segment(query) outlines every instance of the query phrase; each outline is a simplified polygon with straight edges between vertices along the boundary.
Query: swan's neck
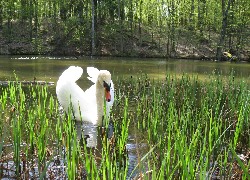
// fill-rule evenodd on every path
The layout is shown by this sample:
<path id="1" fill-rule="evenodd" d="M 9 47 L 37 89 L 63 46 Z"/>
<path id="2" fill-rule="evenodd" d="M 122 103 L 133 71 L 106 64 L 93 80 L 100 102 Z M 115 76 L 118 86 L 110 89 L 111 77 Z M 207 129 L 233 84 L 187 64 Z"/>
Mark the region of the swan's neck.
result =
<path id="1" fill-rule="evenodd" d="M 99 83 L 97 81 L 96 86 L 96 97 L 97 111 L 97 115 L 98 121 L 97 119 L 97 124 L 100 125 L 102 124 L 103 110 L 104 112 L 103 108 L 104 104 L 104 90 L 103 86 Z"/>

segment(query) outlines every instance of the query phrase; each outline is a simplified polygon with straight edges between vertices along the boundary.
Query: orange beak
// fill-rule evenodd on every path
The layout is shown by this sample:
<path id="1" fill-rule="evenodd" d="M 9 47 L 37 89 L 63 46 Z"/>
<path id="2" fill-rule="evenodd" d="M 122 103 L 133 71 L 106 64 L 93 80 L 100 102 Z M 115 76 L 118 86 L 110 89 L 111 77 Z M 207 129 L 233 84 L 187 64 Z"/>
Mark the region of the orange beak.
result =
<path id="1" fill-rule="evenodd" d="M 105 90 L 105 93 L 106 101 L 109 102 L 111 101 L 111 98 L 110 91 Z"/>

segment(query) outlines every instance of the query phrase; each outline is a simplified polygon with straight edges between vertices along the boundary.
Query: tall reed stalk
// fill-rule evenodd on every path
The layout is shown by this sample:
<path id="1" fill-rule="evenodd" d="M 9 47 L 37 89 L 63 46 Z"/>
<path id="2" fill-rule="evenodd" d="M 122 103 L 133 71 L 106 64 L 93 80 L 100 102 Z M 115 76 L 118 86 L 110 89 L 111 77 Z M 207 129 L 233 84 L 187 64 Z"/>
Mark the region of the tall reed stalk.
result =
<path id="1" fill-rule="evenodd" d="M 148 154 L 148 168 L 152 170 L 150 175 L 159 179 L 166 178 L 176 178 L 193 179 L 199 177 L 202 179 L 215 176 L 218 166 L 223 167 L 234 162 L 228 158 L 230 154 L 229 145 L 232 144 L 234 149 L 246 149 L 249 144 L 249 125 L 246 124 L 249 122 L 249 85 L 243 82 L 235 82 L 233 77 L 229 77 L 226 81 L 222 76 L 213 75 L 204 81 L 199 81 L 197 76 L 192 77 L 184 75 L 180 78 L 168 75 L 164 81 L 151 81 L 147 77 L 123 81 L 121 88 L 126 86 L 131 89 L 129 99 L 136 99 L 135 103 L 131 105 L 132 109 L 136 106 L 134 123 L 136 123 L 139 130 L 143 131 L 150 148 L 155 144 L 157 145 L 153 153 Z M 219 175 L 225 177 L 231 177 L 230 170 L 221 168 Z M 157 174 L 154 170 L 159 170 Z M 246 143 L 244 146 L 242 140 Z"/>
<path id="2" fill-rule="evenodd" d="M 234 176 L 244 179 L 248 179 L 249 164 L 246 157 L 242 159 L 239 154 L 248 155 L 250 143 L 249 137 L 250 109 L 250 86 L 243 81 L 236 81 L 232 75 L 226 79 L 219 75 L 212 75 L 201 81 L 198 76 L 190 76 L 183 74 L 182 76 L 168 75 L 162 80 L 153 80 L 144 75 L 116 80 L 116 100 L 111 115 L 113 122 L 114 133 L 112 137 L 107 136 L 109 129 L 109 119 L 105 119 L 104 127 L 98 137 L 98 144 L 96 148 L 89 148 L 83 139 L 78 137 L 76 131 L 76 124 L 73 115 L 60 112 L 53 88 L 45 86 L 33 86 L 25 87 L 20 84 L 11 84 L 7 87 L 1 87 L 0 96 L 1 103 L 0 108 L 1 112 L 0 129 L 1 137 L 0 147 L 1 163 L 5 162 L 6 169 L 10 168 L 7 164 L 13 160 L 15 164 L 15 175 L 9 175 L 10 177 L 35 178 L 39 177 L 43 179 L 57 177 L 71 179 L 162 179 L 208 179 L 213 178 L 228 179 Z M 131 156 L 128 142 L 135 146 L 136 152 Z M 134 157 L 136 162 L 134 165 L 130 157 Z M 10 148 L 7 144 L 13 144 Z M 13 157 L 9 155 L 13 152 Z M 0 172 L 1 177 L 4 172 Z"/>

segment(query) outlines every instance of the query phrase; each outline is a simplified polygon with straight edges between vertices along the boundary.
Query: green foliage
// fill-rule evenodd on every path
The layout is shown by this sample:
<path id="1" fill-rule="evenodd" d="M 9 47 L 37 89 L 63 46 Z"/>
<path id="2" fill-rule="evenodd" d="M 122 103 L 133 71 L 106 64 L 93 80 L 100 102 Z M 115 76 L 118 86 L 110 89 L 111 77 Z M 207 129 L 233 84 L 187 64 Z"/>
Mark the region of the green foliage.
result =
<path id="1" fill-rule="evenodd" d="M 156 0 L 136 1 L 138 0 L 120 0 L 116 1 L 112 0 L 99 1 L 95 0 L 91 1 L 83 0 L 78 0 L 73 2 L 62 0 L 51 0 L 47 1 L 43 0 L 12 0 L 8 1 L 1 1 L 0 6 L 0 24 L 7 23 L 7 29 L 9 40 L 14 36 L 15 30 L 13 24 L 17 22 L 28 23 L 23 25 L 28 27 L 27 33 L 30 37 L 30 41 L 35 43 L 35 53 L 47 52 L 40 47 L 46 45 L 42 42 L 47 38 L 38 33 L 43 30 L 43 21 L 53 21 L 51 32 L 56 32 L 53 36 L 57 41 L 57 33 L 56 29 L 60 27 L 65 27 L 64 32 L 60 38 L 66 41 L 63 44 L 69 41 L 76 42 L 82 51 L 85 44 L 81 47 L 81 43 L 91 44 L 91 39 L 96 37 L 96 45 L 100 45 L 102 41 L 102 29 L 112 25 L 115 29 L 105 32 L 111 38 L 114 30 L 120 33 L 120 40 L 121 51 L 123 51 L 124 41 L 122 35 L 126 34 L 128 30 L 133 38 L 138 38 L 140 47 L 150 35 L 153 42 L 158 43 L 160 47 L 164 41 L 169 40 L 168 45 L 167 56 L 176 51 L 176 46 L 179 38 L 175 31 L 178 29 L 185 29 L 194 32 L 199 31 L 201 37 L 206 36 L 209 32 L 209 37 L 212 33 L 221 34 L 222 24 L 224 17 L 225 8 L 230 1 L 221 1 L 213 0 L 209 1 L 203 0 L 183 0 L 179 1 L 169 0 L 164 0 L 160 1 Z M 250 6 L 247 0 L 240 1 L 232 1 L 227 18 L 226 39 L 221 45 L 225 49 L 232 49 L 238 52 L 248 46 L 247 37 L 249 36 L 248 32 L 250 20 L 249 12 Z M 73 32 L 69 35 L 66 31 L 73 28 Z M 93 38 L 90 31 L 92 30 L 96 32 Z M 94 11 L 94 21 L 92 21 L 92 11 Z M 94 29 L 91 28 L 94 22 Z"/>
<path id="2" fill-rule="evenodd" d="M 58 177 L 72 179 L 84 178 L 89 179 L 125 179 L 129 178 L 162 179 L 193 179 L 198 178 L 203 179 L 215 176 L 231 177 L 233 173 L 240 172 L 239 177 L 248 178 L 249 163 L 239 158 L 239 154 L 249 151 L 249 128 L 250 96 L 249 85 L 244 80 L 236 81 L 233 76 L 226 79 L 218 75 L 213 75 L 202 81 L 197 77 L 191 77 L 184 74 L 180 77 L 167 75 L 164 80 L 152 80 L 145 75 L 123 79 L 118 79 L 116 83 L 116 99 L 111 116 L 113 120 L 114 130 L 112 137 L 108 137 L 109 124 L 98 128 L 98 145 L 94 148 L 90 148 L 77 130 L 78 125 L 73 116 L 62 113 L 58 110 L 57 100 L 51 92 L 51 87 L 43 86 L 24 86 L 12 82 L 8 87 L 2 87 L 0 96 L 1 104 L 0 109 L 2 113 L 0 121 L 1 126 L 0 151 L 2 166 L 14 161 L 13 167 L 15 174 L 8 173 L 9 178 L 20 177 L 29 179 L 34 177 L 47 178 Z M 131 165 L 128 144 L 136 145 L 136 150 L 133 154 L 136 158 L 136 163 Z M 37 167 L 37 171 L 33 172 L 34 167 Z"/>
<path id="3" fill-rule="evenodd" d="M 162 81 L 151 81 L 146 77 L 136 78 L 129 81 L 124 80 L 121 87 L 129 87 L 129 99 L 134 99 L 134 103 L 130 101 L 133 109 L 130 116 L 134 117 L 132 122 L 144 135 L 150 151 L 150 148 L 154 147 L 154 151 L 147 155 L 149 169 L 153 171 L 152 176 L 162 179 L 169 177 L 180 179 L 195 179 L 198 175 L 201 179 L 214 176 L 216 169 L 221 169 L 220 176 L 231 177 L 230 169 L 223 169 L 218 167 L 234 166 L 229 154 L 231 154 L 230 147 L 234 149 L 249 151 L 249 125 L 246 124 L 249 122 L 249 85 L 244 82 L 235 82 L 233 76 L 226 80 L 219 76 L 212 76 L 203 82 L 194 77 L 184 75 L 178 79 L 174 77 L 167 76 L 166 80 Z M 243 177 L 247 171 L 243 169 Z M 139 171 L 145 171 L 138 166 Z M 245 169 L 250 165 L 244 164 Z"/>

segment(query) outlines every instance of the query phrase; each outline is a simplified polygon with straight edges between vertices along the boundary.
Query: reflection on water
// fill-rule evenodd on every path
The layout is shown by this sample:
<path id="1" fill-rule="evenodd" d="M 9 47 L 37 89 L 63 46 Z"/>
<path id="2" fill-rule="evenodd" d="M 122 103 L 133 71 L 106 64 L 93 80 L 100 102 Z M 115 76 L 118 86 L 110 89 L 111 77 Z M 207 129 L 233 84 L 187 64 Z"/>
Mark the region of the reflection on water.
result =
<path id="1" fill-rule="evenodd" d="M 91 123 L 76 121 L 76 125 L 77 135 L 78 139 L 81 140 L 83 139 L 87 141 L 86 142 L 87 147 L 88 147 L 92 148 L 97 146 L 97 135 L 98 131 L 97 130 L 97 126 L 92 124 L 93 123 Z"/>
<path id="2" fill-rule="evenodd" d="M 98 131 L 98 130 L 102 130 L 101 128 L 97 126 L 87 122 L 84 122 L 76 121 L 75 126 L 76 124 L 77 136 L 79 141 L 83 141 L 85 142 L 87 147 L 90 148 L 100 150 L 102 147 L 102 142 L 101 142 L 103 137 L 101 137 L 103 132 Z M 137 166 L 138 162 L 138 151 L 142 154 L 144 153 L 143 152 L 147 150 L 147 144 L 143 143 L 139 143 L 139 144 L 135 143 L 134 136 L 135 135 L 130 135 L 132 136 L 129 136 L 128 142 L 126 145 L 127 152 L 129 164 L 128 171 L 128 176 L 129 174 L 132 178 L 133 177 L 138 174 Z M 106 131 L 105 129 L 106 135 L 106 136 L 109 140 L 113 136 L 114 130 L 113 122 L 111 120 Z M 100 163 L 99 160 L 102 159 L 100 154 L 95 151 L 93 151 L 96 157 L 97 157 L 96 162 Z M 146 164 L 144 164 L 145 166 L 146 168 Z"/>
<path id="3" fill-rule="evenodd" d="M 83 140 L 84 140 L 87 146 L 88 147 L 92 148 L 96 148 L 98 145 L 100 148 L 101 144 L 101 136 L 103 132 L 98 132 L 98 130 L 104 131 L 107 133 L 105 137 L 106 137 L 109 139 L 111 139 L 113 135 L 114 131 L 114 126 L 112 121 L 110 121 L 108 126 L 107 130 L 102 129 L 102 127 L 98 127 L 97 125 L 93 125 L 92 123 L 86 122 L 76 121 L 75 125 L 76 123 L 77 136 L 80 141 Z"/>
<path id="4" fill-rule="evenodd" d="M 106 69 L 110 71 L 114 82 L 117 80 L 117 77 L 132 76 L 143 74 L 147 74 L 151 77 L 156 78 L 164 78 L 166 74 L 182 74 L 184 73 L 202 76 L 207 76 L 213 74 L 221 74 L 227 76 L 233 73 L 237 77 L 243 77 L 247 78 L 250 77 L 250 63 L 238 63 L 238 64 L 226 62 L 212 62 L 208 61 L 186 60 L 177 60 L 155 59 L 143 59 L 121 58 L 98 58 L 92 59 L 88 57 L 77 59 L 60 57 L 62 58 L 50 57 L 25 57 L 21 58 L 20 56 L 15 57 L 1 56 L 0 59 L 0 80 L 14 80 L 14 72 L 20 80 L 33 80 L 35 76 L 37 80 L 50 81 L 56 82 L 63 71 L 71 65 L 80 66 L 84 69 L 83 77 L 78 81 L 83 88 L 87 88 L 91 83 L 87 80 L 86 67 L 91 66 L 97 67 L 99 69 Z"/>

